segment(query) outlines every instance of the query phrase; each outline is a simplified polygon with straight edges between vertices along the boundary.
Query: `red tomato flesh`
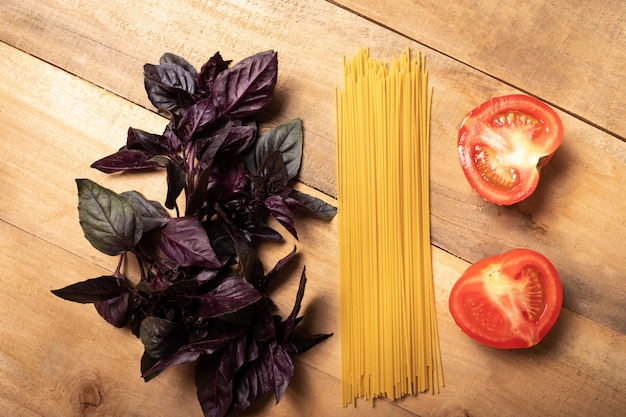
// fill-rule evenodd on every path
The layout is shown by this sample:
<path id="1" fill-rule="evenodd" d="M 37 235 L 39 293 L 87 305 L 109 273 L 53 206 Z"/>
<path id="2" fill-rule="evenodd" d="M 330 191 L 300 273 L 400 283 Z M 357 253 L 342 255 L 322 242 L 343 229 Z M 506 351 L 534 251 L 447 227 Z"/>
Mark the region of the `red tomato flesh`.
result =
<path id="1" fill-rule="evenodd" d="M 530 96 L 517 94 L 493 98 L 470 112 L 463 121 L 459 130 L 458 143 L 458 152 L 463 171 L 473 189 L 486 200 L 501 205 L 510 205 L 523 200 L 533 193 L 537 186 L 541 170 L 549 161 L 562 142 L 563 134 L 562 122 L 554 110 L 542 102 Z"/>
<path id="2" fill-rule="evenodd" d="M 504 349 L 525 348 L 535 345 L 546 335 L 558 318 L 562 305 L 562 287 L 557 271 L 546 257 L 534 251 L 526 249 L 514 249 L 499 255 L 488 257 L 470 266 L 452 288 L 449 301 L 450 311 L 455 321 L 462 331 L 474 339 L 488 346 Z"/>

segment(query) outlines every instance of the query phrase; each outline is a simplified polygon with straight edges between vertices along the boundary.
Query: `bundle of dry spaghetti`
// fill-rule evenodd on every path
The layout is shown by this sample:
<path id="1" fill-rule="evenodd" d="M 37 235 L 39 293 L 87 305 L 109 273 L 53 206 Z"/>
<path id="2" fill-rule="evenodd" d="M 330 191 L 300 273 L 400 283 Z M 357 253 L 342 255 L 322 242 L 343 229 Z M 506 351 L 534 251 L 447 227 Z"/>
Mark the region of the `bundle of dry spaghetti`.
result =
<path id="1" fill-rule="evenodd" d="M 347 406 L 358 398 L 372 399 L 384 396 L 392 400 L 425 391 L 438 392 L 443 382 L 433 287 L 429 209 L 429 131 L 432 90 L 428 89 L 427 75 L 423 56 L 412 59 L 408 50 L 388 64 L 370 58 L 367 49 L 362 49 L 350 60 L 344 59 L 344 89 L 336 91 L 336 103 L 340 294 L 343 405 Z"/>

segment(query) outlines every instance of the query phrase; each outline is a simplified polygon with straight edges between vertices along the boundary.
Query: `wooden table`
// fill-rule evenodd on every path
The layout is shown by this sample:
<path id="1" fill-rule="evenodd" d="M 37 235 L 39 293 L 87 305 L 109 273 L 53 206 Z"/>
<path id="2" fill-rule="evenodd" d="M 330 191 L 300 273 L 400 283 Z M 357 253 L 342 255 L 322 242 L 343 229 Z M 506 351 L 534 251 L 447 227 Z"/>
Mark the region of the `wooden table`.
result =
<path id="1" fill-rule="evenodd" d="M 297 359 L 295 377 L 278 407 L 267 397 L 244 415 L 303 416 L 626 416 L 626 116 L 626 7 L 622 0 L 481 1 L 395 0 L 124 1 L 4 0 L 0 7 L 0 409 L 5 416 L 201 416 L 190 366 L 179 366 L 144 384 L 139 374 L 140 342 L 126 329 L 116 329 L 102 321 L 91 306 L 65 302 L 53 296 L 49 290 L 113 271 L 117 260 L 95 251 L 83 237 L 78 221 L 74 178 L 90 178 L 119 192 L 135 188 L 162 202 L 165 193 L 159 175 L 108 176 L 89 168 L 91 162 L 123 146 L 128 126 L 159 133 L 167 122 L 154 112 L 143 91 L 143 63 L 156 63 L 163 52 L 172 51 L 198 67 L 217 51 L 235 61 L 269 48 L 279 52 L 279 80 L 270 113 L 275 124 L 300 116 L 305 126 L 305 151 L 299 186 L 333 203 L 336 194 L 334 142 L 334 88 L 341 85 L 341 58 L 367 46 L 374 57 L 389 60 L 408 48 L 425 53 L 434 91 L 431 158 L 432 244 L 441 347 L 446 384 L 439 395 L 423 394 L 397 401 L 358 402 L 356 408 L 341 408 L 336 223 L 300 218 L 298 249 L 309 278 L 304 311 L 312 331 L 335 332 L 333 337 Z M 447 309 L 447 296 L 452 285 L 469 263 L 514 247 L 528 247 L 544 253 L 557 267 L 564 285 L 564 308 L 556 325 L 540 345 L 528 350 L 500 351 L 481 346 L 459 332 Z M 553 105 L 563 120 L 565 137 L 532 197 L 510 208 L 487 204 L 468 187 L 456 158 L 456 132 L 466 112 L 493 96 L 523 91 Z M 276 297 L 278 304 L 290 308 L 297 283 L 296 276 Z M 284 246 L 271 246 L 270 256 L 284 254 Z"/>

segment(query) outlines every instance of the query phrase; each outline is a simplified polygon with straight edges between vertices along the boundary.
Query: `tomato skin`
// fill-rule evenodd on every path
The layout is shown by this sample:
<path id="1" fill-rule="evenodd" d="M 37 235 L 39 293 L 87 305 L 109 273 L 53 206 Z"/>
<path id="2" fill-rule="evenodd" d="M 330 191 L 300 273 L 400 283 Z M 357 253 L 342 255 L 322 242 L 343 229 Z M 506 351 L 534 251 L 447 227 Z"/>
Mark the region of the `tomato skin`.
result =
<path id="1" fill-rule="evenodd" d="M 458 137 L 458 151 L 460 163 L 466 177 L 473 189 L 486 200 L 499 205 L 511 205 L 523 200 L 533 193 L 538 184 L 541 170 L 549 161 L 562 142 L 563 136 L 562 122 L 556 112 L 546 104 L 530 96 L 517 94 L 492 98 L 467 114 L 460 127 Z"/>
<path id="2" fill-rule="evenodd" d="M 470 266 L 455 283 L 450 293 L 449 308 L 454 320 L 464 333 L 481 343 L 495 348 L 506 349 L 527 348 L 539 343 L 555 323 L 560 313 L 563 298 L 562 287 L 557 271 L 548 259 L 537 252 L 527 249 L 514 249 L 501 254 L 485 258 Z"/>

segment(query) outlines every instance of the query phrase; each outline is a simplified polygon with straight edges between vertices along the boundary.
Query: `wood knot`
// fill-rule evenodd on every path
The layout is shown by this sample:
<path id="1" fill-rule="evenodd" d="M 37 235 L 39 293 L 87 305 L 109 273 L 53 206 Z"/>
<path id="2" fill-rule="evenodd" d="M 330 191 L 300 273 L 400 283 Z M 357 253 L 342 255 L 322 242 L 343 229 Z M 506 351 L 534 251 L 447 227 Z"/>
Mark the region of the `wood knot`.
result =
<path id="1" fill-rule="evenodd" d="M 93 411 L 101 405 L 103 401 L 103 391 L 97 375 L 93 374 L 80 376 L 74 383 L 74 399 L 73 401 L 76 405 L 76 407 L 81 414 L 79 415 L 85 415 Z"/>
<path id="2" fill-rule="evenodd" d="M 79 392 L 79 400 L 82 410 L 86 410 L 91 407 L 98 407 L 102 402 L 102 395 L 98 386 L 89 384 L 82 386 Z"/>

